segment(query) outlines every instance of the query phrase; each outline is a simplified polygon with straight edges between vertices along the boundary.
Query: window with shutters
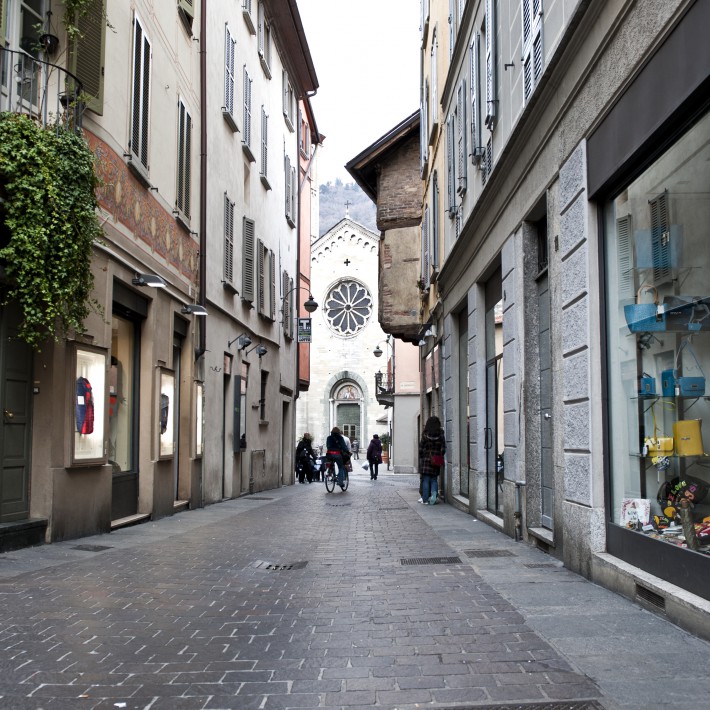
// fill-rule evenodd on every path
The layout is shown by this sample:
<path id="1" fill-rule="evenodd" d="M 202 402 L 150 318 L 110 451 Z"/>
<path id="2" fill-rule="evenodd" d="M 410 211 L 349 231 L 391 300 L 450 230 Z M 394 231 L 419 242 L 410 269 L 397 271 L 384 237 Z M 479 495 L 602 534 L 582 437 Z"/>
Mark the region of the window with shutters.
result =
<path id="1" fill-rule="evenodd" d="M 294 280 L 285 270 L 282 275 L 282 293 L 283 315 L 283 329 L 284 333 L 287 338 L 293 339 L 294 335 L 294 323 L 296 315 L 295 304 L 295 299 L 297 290 L 294 286 Z"/>
<path id="2" fill-rule="evenodd" d="M 455 112 L 456 148 L 456 190 L 457 194 L 461 195 L 465 194 L 467 187 L 467 130 L 466 113 L 467 97 L 465 81 L 462 81 L 457 90 L 457 98 Z"/>
<path id="3" fill-rule="evenodd" d="M 287 222 L 291 227 L 295 227 L 296 217 L 296 169 L 291 163 L 290 156 L 284 155 L 284 164 L 285 204 L 285 214 Z"/>
<path id="4" fill-rule="evenodd" d="M 186 30 L 192 35 L 192 29 L 194 17 L 194 0 L 177 0 L 178 13 L 183 24 Z"/>
<path id="5" fill-rule="evenodd" d="M 498 105 L 497 92 L 497 25 L 496 0 L 486 0 L 485 31 L 485 51 L 486 55 L 485 62 L 486 101 L 485 116 L 485 126 L 492 131 L 495 126 Z"/>
<path id="6" fill-rule="evenodd" d="M 447 192 L 447 211 L 451 219 L 455 216 L 456 208 L 456 165 L 455 152 L 456 148 L 455 139 L 455 124 L 454 117 L 452 114 L 447 121 L 446 138 L 446 148 Z"/>
<path id="7" fill-rule="evenodd" d="M 235 203 L 230 200 L 228 195 L 225 191 L 224 196 L 224 259 L 223 282 L 228 285 L 233 285 L 234 281 L 234 225 Z"/>
<path id="8" fill-rule="evenodd" d="M 130 152 L 129 164 L 140 179 L 147 180 L 149 169 L 150 99 L 152 48 L 138 15 L 134 14 L 134 18 L 132 58 L 133 62 L 132 70 Z"/>
<path id="9" fill-rule="evenodd" d="M 251 35 L 256 35 L 256 26 L 254 21 L 254 17 L 252 12 L 252 8 L 253 0 L 242 0 L 242 12 L 245 23 Z"/>
<path id="10" fill-rule="evenodd" d="M 437 71 L 437 61 L 438 45 L 437 32 L 435 27 L 432 37 L 432 44 L 430 56 L 431 95 L 430 105 L 429 103 L 431 118 L 429 141 L 429 146 L 434 144 L 439 122 L 438 82 Z"/>
<path id="11" fill-rule="evenodd" d="M 449 27 L 449 58 L 451 59 L 453 56 L 456 40 L 461 26 L 461 22 L 463 15 L 464 8 L 466 0 L 449 0 L 449 13 L 448 17 Z"/>
<path id="12" fill-rule="evenodd" d="M 263 106 L 261 107 L 261 145 L 260 168 L 260 178 L 262 183 L 267 190 L 272 189 L 268 177 L 268 116 Z"/>
<path id="13" fill-rule="evenodd" d="M 523 81 L 524 101 L 527 102 L 530 97 L 542 74 L 543 66 L 543 15 L 542 0 L 522 0 L 522 11 Z"/>
<path id="14" fill-rule="evenodd" d="M 487 182 L 489 176 L 492 170 L 493 161 L 492 138 L 488 139 L 482 159 L 479 165 L 481 171 L 482 180 L 484 187 Z"/>
<path id="15" fill-rule="evenodd" d="M 421 269 L 420 273 L 421 283 L 421 291 L 429 284 L 430 274 L 430 211 L 428 203 L 424 209 L 424 213 L 422 221 L 421 248 Z"/>
<path id="16" fill-rule="evenodd" d="M 188 221 L 191 216 L 191 138 L 192 124 L 191 117 L 181 99 L 178 103 L 178 131 L 177 164 L 176 207 L 180 214 Z"/>
<path id="17" fill-rule="evenodd" d="M 471 139 L 471 156 L 472 162 L 477 166 L 480 162 L 484 153 L 481 136 L 480 97 L 480 33 L 474 32 L 471 43 L 469 47 L 470 91 L 470 117 Z"/>
<path id="18" fill-rule="evenodd" d="M 430 0 L 421 0 L 420 4 L 421 16 L 420 24 L 421 38 L 423 42 L 425 42 L 429 27 L 430 13 Z"/>
<path id="19" fill-rule="evenodd" d="M 424 175 L 426 171 L 426 167 L 428 162 L 428 137 L 429 133 L 428 120 L 428 94 L 429 90 L 428 79 L 424 79 L 422 83 L 420 110 L 420 175 Z"/>
<path id="20" fill-rule="evenodd" d="M 252 110 L 251 106 L 252 88 L 252 80 L 245 65 L 243 71 L 243 114 L 242 137 L 242 149 L 249 162 L 256 162 L 256 158 L 252 149 L 252 131 L 251 118 Z"/>
<path id="21" fill-rule="evenodd" d="M 283 113 L 287 126 L 292 133 L 295 130 L 296 122 L 296 104 L 295 93 L 287 72 L 283 70 L 282 79 L 283 101 Z"/>
<path id="22" fill-rule="evenodd" d="M 430 229 L 431 233 L 431 242 L 430 259 L 433 272 L 438 272 L 439 262 L 440 237 L 439 222 L 440 202 L 438 176 L 438 172 L 434 172 L 432 182 L 432 204 L 431 225 Z"/>
<path id="23" fill-rule="evenodd" d="M 233 37 L 229 27 L 225 25 L 225 60 L 224 83 L 224 104 L 222 108 L 223 117 L 234 133 L 238 128 L 234 112 L 235 98 L 235 53 L 236 41 Z"/>
<path id="24" fill-rule="evenodd" d="M 242 248 L 242 283 L 241 298 L 250 303 L 254 301 L 256 288 L 255 279 L 255 260 L 256 248 L 255 221 L 244 216 L 243 221 Z"/>
<path id="25" fill-rule="evenodd" d="M 257 238 L 257 310 L 260 315 L 271 320 L 275 320 L 275 294 L 276 290 L 275 275 L 275 261 L 274 252 L 268 249 L 262 241 Z"/>
<path id="26" fill-rule="evenodd" d="M 267 423 L 266 404 L 266 399 L 268 388 L 268 372 L 262 369 L 260 374 L 261 374 L 259 409 L 259 419 L 261 423 Z"/>
<path id="27" fill-rule="evenodd" d="M 99 115 L 103 115 L 106 14 L 106 0 L 94 0 L 91 10 L 77 19 L 77 26 L 79 30 L 69 48 L 69 56 L 68 69 L 82 82 L 82 97 L 86 103 L 86 108 Z M 0 0 L 0 13 L 6 5 L 7 1 Z"/>
<path id="28" fill-rule="evenodd" d="M 261 65 L 266 76 L 270 79 L 272 75 L 270 67 L 271 63 L 271 31 L 269 23 L 266 21 L 264 3 L 259 1 L 258 12 L 258 52 Z"/>

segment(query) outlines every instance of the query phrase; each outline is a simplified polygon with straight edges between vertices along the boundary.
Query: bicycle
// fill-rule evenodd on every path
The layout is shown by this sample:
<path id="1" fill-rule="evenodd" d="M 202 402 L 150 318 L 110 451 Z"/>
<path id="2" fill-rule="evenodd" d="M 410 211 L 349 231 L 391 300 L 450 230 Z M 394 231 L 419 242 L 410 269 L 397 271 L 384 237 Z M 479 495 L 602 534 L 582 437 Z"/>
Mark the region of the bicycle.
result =
<path id="1" fill-rule="evenodd" d="M 326 488 L 328 492 L 333 492 L 337 483 L 337 464 L 333 461 L 326 461 L 325 463 L 324 480 Z M 343 483 L 343 491 L 347 490 L 349 483 L 349 477 L 346 469 L 344 476 Z"/>

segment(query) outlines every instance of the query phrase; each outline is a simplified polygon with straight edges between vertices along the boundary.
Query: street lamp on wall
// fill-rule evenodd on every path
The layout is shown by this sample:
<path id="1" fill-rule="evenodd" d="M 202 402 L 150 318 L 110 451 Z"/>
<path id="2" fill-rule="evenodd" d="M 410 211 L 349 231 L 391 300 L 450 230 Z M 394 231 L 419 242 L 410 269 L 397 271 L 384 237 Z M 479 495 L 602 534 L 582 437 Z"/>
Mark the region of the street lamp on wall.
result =
<path id="1" fill-rule="evenodd" d="M 392 342 L 391 335 L 388 335 L 385 341 L 381 341 L 375 347 L 373 351 L 373 355 L 378 358 L 382 356 L 384 352 L 379 345 L 384 342 L 390 351 L 390 357 L 387 367 L 387 375 L 384 375 L 381 371 L 375 374 L 376 386 L 376 395 L 381 394 L 388 394 L 393 395 L 395 387 L 395 356 L 394 343 Z"/>
<path id="2" fill-rule="evenodd" d="M 252 341 L 249 335 L 245 332 L 238 336 L 233 339 L 229 341 L 227 347 L 230 348 L 233 343 L 238 341 L 238 345 L 237 350 L 241 351 L 251 345 Z"/>

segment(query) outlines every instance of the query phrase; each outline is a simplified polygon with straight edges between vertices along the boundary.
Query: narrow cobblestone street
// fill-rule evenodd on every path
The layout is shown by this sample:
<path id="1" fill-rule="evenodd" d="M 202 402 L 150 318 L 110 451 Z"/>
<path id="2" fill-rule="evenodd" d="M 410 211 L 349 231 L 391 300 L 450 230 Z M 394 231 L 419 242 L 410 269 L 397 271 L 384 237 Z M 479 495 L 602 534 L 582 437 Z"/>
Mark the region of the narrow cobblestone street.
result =
<path id="1" fill-rule="evenodd" d="M 234 500 L 104 535 L 0 554 L 0 707 L 11 709 L 140 708 L 145 710 L 335 708 L 559 708 L 704 708 L 710 691 L 707 663 L 710 645 L 627 600 L 564 569 L 557 560 L 509 538 L 448 505 L 418 506 L 417 476 L 385 474 L 376 482 L 356 471 L 347 492 L 327 494 L 323 484 L 297 485 Z"/>

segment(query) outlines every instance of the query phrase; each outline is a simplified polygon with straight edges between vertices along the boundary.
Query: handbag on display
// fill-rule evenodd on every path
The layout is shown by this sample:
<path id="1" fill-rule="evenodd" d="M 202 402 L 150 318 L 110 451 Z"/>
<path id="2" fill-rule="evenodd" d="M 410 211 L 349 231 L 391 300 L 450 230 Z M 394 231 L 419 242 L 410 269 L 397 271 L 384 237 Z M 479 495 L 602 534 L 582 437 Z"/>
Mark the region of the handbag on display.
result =
<path id="1" fill-rule="evenodd" d="M 666 295 L 663 299 L 662 307 L 666 316 L 666 330 L 683 331 L 681 330 L 697 331 L 710 329 L 710 297 L 675 295 Z"/>
<path id="2" fill-rule="evenodd" d="M 657 495 L 657 501 L 664 510 L 668 507 L 674 508 L 678 507 L 682 499 L 686 499 L 696 504 L 702 502 L 707 495 L 710 488 L 710 484 L 696 478 L 687 475 L 682 477 L 676 477 L 669 481 L 664 481 L 660 486 Z"/>
<path id="3" fill-rule="evenodd" d="M 690 342 L 691 336 L 687 336 L 680 346 L 676 355 L 674 373 L 676 396 L 687 397 L 697 397 L 704 396 L 705 392 L 705 380 L 704 373 Z M 680 357 L 683 349 L 686 349 L 692 356 L 701 375 L 692 377 L 688 376 L 678 376 L 677 374 Z"/>
<path id="4" fill-rule="evenodd" d="M 639 383 L 638 394 L 640 397 L 647 396 L 656 396 L 655 378 L 645 372 L 639 378 Z"/>
<path id="5" fill-rule="evenodd" d="M 663 309 L 663 305 L 659 302 L 657 289 L 652 286 L 643 286 L 637 290 L 636 299 L 636 304 L 624 305 L 624 313 L 629 330 L 634 333 L 643 332 L 657 332 L 666 330 L 666 315 Z M 652 291 L 654 295 L 654 299 L 653 303 L 639 303 L 640 298 L 643 291 Z"/>
<path id="6" fill-rule="evenodd" d="M 673 427 L 676 454 L 681 457 L 688 456 L 705 456 L 702 438 L 701 428 L 702 420 L 698 419 L 691 420 L 681 420 L 674 422 Z"/>
<path id="7" fill-rule="evenodd" d="M 655 412 L 655 408 L 656 404 L 654 403 L 651 408 L 651 412 L 653 421 L 653 437 L 645 437 L 644 444 L 647 450 L 647 455 L 652 456 L 665 455 L 672 454 L 674 449 L 674 441 L 673 437 L 663 436 L 659 436 L 657 422 Z M 674 407 L 673 403 L 667 403 L 672 409 Z"/>

